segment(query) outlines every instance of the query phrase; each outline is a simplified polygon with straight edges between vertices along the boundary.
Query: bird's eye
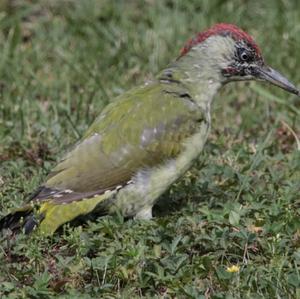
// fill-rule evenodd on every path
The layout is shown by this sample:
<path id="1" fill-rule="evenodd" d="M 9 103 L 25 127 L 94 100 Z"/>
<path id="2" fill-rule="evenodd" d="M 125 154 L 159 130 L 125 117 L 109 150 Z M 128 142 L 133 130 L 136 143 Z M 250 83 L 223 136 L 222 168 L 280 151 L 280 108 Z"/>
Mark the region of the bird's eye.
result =
<path id="1" fill-rule="evenodd" d="M 240 60 L 244 61 L 248 61 L 250 60 L 250 56 L 248 52 L 246 50 L 242 50 L 241 52 L 240 50 L 239 56 Z"/>

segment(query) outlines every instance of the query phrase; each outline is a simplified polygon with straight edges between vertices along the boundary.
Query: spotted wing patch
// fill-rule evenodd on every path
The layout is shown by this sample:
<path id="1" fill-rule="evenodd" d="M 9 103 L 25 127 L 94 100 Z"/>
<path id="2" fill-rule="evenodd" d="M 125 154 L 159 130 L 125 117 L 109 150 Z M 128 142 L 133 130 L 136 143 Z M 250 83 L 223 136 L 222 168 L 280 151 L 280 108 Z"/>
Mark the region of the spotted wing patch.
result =
<path id="1" fill-rule="evenodd" d="M 77 192 L 70 189 L 60 190 L 48 188 L 43 186 L 39 188 L 39 192 L 35 194 L 34 200 L 30 203 L 49 201 L 50 199 L 52 203 L 57 204 L 67 204 L 75 201 L 86 200 L 104 194 L 112 193 L 116 191 L 117 192 L 123 188 L 124 186 L 132 183 L 132 181 L 130 180 L 116 186 L 117 187 L 104 189 L 88 192 Z"/>

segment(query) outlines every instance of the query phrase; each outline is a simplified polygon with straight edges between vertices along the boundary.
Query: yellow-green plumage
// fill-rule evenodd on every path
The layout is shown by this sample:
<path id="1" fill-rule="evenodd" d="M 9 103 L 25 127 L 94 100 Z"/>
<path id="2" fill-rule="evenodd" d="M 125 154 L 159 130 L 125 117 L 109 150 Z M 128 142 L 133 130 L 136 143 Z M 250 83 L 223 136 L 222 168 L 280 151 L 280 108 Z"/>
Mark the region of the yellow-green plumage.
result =
<path id="1" fill-rule="evenodd" d="M 171 95 L 167 91 L 170 87 L 165 84 L 154 83 L 144 87 L 136 89 L 124 95 L 108 106 L 95 121 L 82 139 L 68 155 L 52 170 L 55 174 L 46 181 L 45 186 L 50 188 L 69 189 L 79 192 L 85 192 L 109 189 L 126 182 L 130 180 L 133 174 L 141 167 L 151 167 L 177 155 L 182 149 L 181 140 L 194 133 L 196 128 L 197 120 L 201 120 L 202 116 L 201 110 L 189 100 Z M 146 112 L 157 108 L 157 113 L 150 114 Z M 145 141 L 142 140 L 144 134 Z"/>
<path id="2" fill-rule="evenodd" d="M 152 82 L 123 94 L 105 108 L 83 137 L 52 171 L 46 181 L 32 197 L 30 203 L 0 219 L 0 228 L 18 229 L 23 226 L 26 232 L 30 232 L 38 223 L 41 233 L 52 234 L 60 225 L 91 213 L 109 214 L 119 212 L 128 217 L 150 218 L 152 207 L 163 192 L 189 169 L 202 150 L 207 138 L 210 125 L 210 108 L 213 97 L 221 86 L 230 81 L 256 79 L 268 81 L 297 95 L 300 93 L 288 80 L 274 70 L 265 65 L 258 47 L 249 36 L 234 25 L 226 24 L 218 24 L 189 42 L 183 49 L 182 55 L 166 69 Z"/>
<path id="3" fill-rule="evenodd" d="M 80 216 L 86 215 L 94 211 L 98 204 L 100 203 L 110 196 L 113 192 L 108 193 L 110 194 L 104 194 L 89 198 L 70 202 L 67 204 L 57 204 L 51 200 L 45 202 L 41 204 L 38 213 L 44 215 L 44 219 L 40 222 L 39 230 L 44 234 L 49 235 L 56 231 L 61 225 L 65 223 L 73 220 Z"/>
<path id="4" fill-rule="evenodd" d="M 32 201 L 36 207 L 37 221 L 40 221 L 39 230 L 46 234 L 51 234 L 62 224 L 73 220 L 77 217 L 93 212 L 112 213 L 118 211 L 127 216 L 133 216 L 145 207 L 152 207 L 157 197 L 175 180 L 186 170 L 180 164 L 170 171 L 172 179 L 164 178 L 160 173 L 160 168 L 174 160 L 185 150 L 184 141 L 195 134 L 199 129 L 204 119 L 203 110 L 190 97 L 188 89 L 178 82 L 172 83 L 160 79 L 139 88 L 134 89 L 122 95 L 104 109 L 83 137 L 52 171 L 39 192 Z M 141 189 L 141 182 L 136 183 L 138 176 L 144 176 L 147 192 L 136 192 L 132 189 Z M 159 179 L 159 184 L 150 178 L 152 173 Z M 156 109 L 156 113 L 148 112 Z"/>

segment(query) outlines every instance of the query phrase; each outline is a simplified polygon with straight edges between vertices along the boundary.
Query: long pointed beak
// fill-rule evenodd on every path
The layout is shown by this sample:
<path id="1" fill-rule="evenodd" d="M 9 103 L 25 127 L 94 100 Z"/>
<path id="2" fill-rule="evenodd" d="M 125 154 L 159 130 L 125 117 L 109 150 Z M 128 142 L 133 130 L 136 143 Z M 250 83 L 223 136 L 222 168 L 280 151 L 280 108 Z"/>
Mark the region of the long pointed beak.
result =
<path id="1" fill-rule="evenodd" d="M 269 67 L 265 66 L 262 66 L 255 69 L 255 73 L 256 78 L 266 81 L 285 90 L 289 92 L 297 95 L 300 96 L 300 90 L 295 87 L 292 83 L 288 81 L 289 80 L 275 70 Z"/>

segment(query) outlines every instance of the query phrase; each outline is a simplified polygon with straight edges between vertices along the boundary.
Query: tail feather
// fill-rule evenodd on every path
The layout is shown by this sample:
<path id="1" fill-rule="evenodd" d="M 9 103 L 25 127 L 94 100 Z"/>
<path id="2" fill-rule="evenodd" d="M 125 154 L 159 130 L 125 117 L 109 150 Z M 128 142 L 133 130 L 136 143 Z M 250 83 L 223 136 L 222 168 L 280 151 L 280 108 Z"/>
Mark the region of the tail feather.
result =
<path id="1" fill-rule="evenodd" d="M 0 231 L 4 229 L 9 229 L 15 232 L 18 232 L 22 230 L 27 234 L 33 231 L 37 225 L 39 231 L 46 235 L 51 235 L 61 226 L 65 223 L 82 218 L 86 218 L 93 213 L 101 214 L 103 215 L 107 213 L 107 208 L 114 200 L 114 195 L 116 191 L 112 191 L 102 194 L 93 196 L 89 198 L 81 198 L 73 201 L 59 202 L 55 201 L 58 199 L 62 200 L 64 197 L 49 197 L 44 201 L 32 203 L 18 209 L 10 213 L 0 220 Z M 68 198 L 68 194 L 64 195 Z"/>
<path id="2" fill-rule="evenodd" d="M 25 207 L 21 209 L 19 209 L 3 217 L 0 221 L 0 231 L 4 229 L 9 229 L 14 232 L 17 232 L 22 230 L 23 229 L 26 234 L 30 233 L 38 223 L 35 218 L 32 207 Z"/>

